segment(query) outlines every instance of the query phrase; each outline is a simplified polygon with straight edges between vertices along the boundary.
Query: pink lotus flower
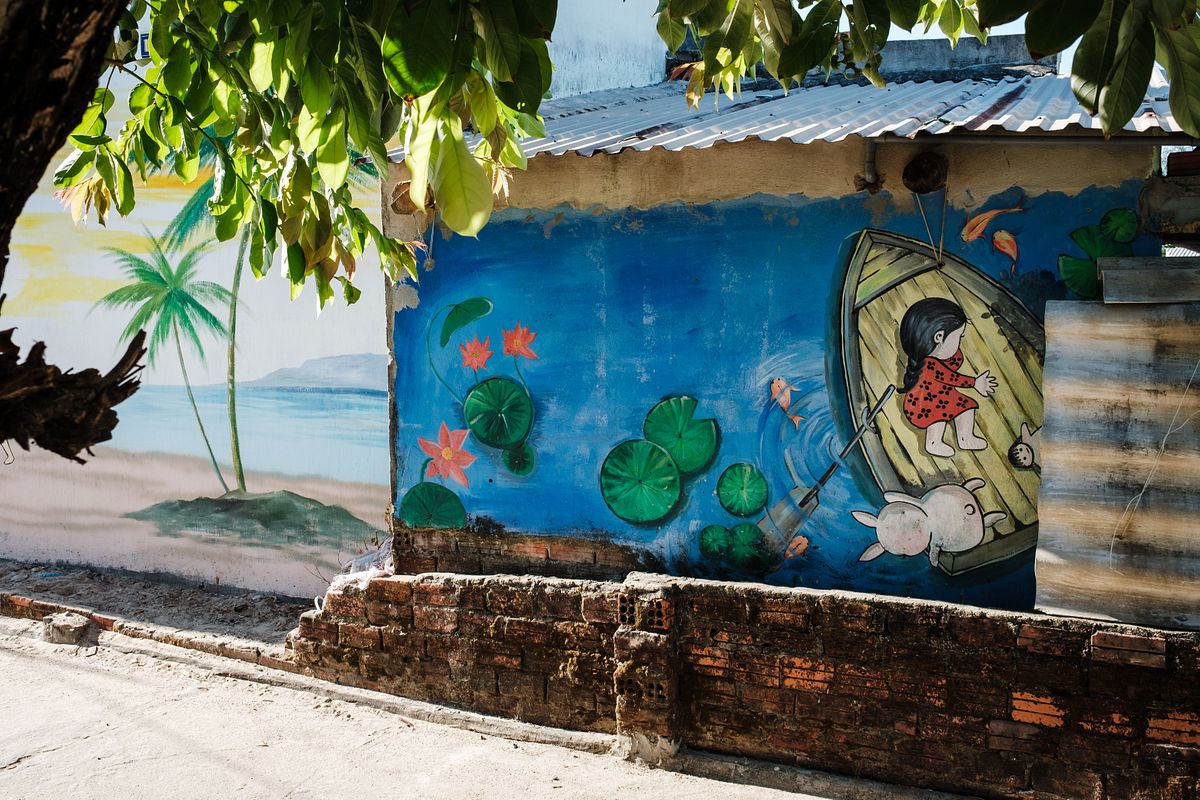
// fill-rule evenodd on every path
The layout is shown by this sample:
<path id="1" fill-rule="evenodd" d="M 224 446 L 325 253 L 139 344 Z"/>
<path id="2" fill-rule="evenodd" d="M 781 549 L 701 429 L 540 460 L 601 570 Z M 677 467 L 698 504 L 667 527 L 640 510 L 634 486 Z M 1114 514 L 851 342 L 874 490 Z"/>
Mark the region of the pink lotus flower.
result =
<path id="1" fill-rule="evenodd" d="M 490 349 L 490 336 L 481 343 L 476 335 L 473 341 L 463 343 L 459 345 L 463 360 L 463 366 L 475 370 L 486 369 L 487 360 L 494 354 Z"/>
<path id="2" fill-rule="evenodd" d="M 503 341 L 503 351 L 505 355 L 522 356 L 536 360 L 539 356 L 528 347 L 536 338 L 537 334 L 530 331 L 528 327 L 522 327 L 519 319 L 512 331 L 502 329 Z"/>
<path id="3" fill-rule="evenodd" d="M 440 427 L 437 443 L 418 436 L 418 443 L 422 451 L 432 458 L 430 468 L 434 474 L 456 481 L 465 487 L 470 488 L 464 469 L 476 460 L 475 456 L 464 450 L 462 446 L 469 432 L 465 429 L 450 431 L 444 421 Z"/>

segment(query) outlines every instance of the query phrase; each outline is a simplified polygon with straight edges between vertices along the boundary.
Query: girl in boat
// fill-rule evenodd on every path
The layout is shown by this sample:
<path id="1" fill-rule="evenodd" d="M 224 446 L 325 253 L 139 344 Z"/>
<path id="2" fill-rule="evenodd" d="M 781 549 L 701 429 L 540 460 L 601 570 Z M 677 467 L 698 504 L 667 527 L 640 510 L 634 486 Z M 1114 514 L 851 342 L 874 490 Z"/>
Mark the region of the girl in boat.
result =
<path id="1" fill-rule="evenodd" d="M 988 369 L 978 376 L 970 376 L 959 372 L 964 360 L 960 347 L 967 323 L 966 315 L 959 305 L 945 298 L 928 298 L 917 302 L 906 311 L 900 326 L 900 343 L 908 358 L 900 392 L 904 394 L 903 411 L 906 418 L 914 427 L 925 431 L 925 449 L 931 456 L 952 457 L 956 450 L 944 441 L 947 423 L 953 420 L 958 448 L 965 450 L 983 450 L 988 442 L 975 432 L 975 414 L 979 402 L 961 393 L 958 389 L 973 389 L 983 397 L 989 397 L 995 390 L 997 382 Z"/>

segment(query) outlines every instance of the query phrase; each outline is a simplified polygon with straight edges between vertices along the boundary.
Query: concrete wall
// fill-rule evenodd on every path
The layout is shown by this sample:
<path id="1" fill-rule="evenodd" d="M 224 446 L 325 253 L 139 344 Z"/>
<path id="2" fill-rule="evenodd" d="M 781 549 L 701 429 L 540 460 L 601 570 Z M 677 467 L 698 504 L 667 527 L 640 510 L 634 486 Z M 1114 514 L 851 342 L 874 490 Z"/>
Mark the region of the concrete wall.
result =
<path id="1" fill-rule="evenodd" d="M 666 47 L 656 33 L 653 14 L 656 7 L 654 0 L 565 0 L 558 5 L 558 17 L 548 52 L 555 67 L 550 95 L 557 98 L 610 88 L 644 86 L 660 82 L 665 78 Z"/>
<path id="2" fill-rule="evenodd" d="M 855 140 L 806 146 L 752 142 L 672 153 L 539 157 L 515 177 L 510 208 L 498 213 L 477 240 L 433 237 L 434 270 L 423 276 L 414 307 L 394 313 L 397 558 L 415 568 L 474 569 L 500 565 L 483 537 L 551 534 L 543 554 L 582 535 L 661 561 L 670 572 L 926 597 L 1017 609 L 1032 607 L 1038 473 L 1007 456 L 1022 430 L 1041 427 L 1042 307 L 1047 299 L 1076 296 L 1059 269 L 1059 255 L 1084 257 L 1073 234 L 1133 215 L 1151 156 L 1149 148 L 952 145 L 937 148 L 950 162 L 949 194 L 927 196 L 923 208 L 934 238 L 946 244 L 940 269 L 918 206 L 897 179 L 917 145 L 886 143 L 877 154 L 884 189 L 876 195 L 854 190 L 865 146 Z M 946 433 L 950 453 L 936 454 L 889 386 L 900 386 L 906 355 L 898 330 L 901 318 L 924 296 L 954 300 L 971 320 L 962 339 L 963 375 L 994 375 L 1000 386 L 991 397 L 964 390 L 978 406 L 975 451 Z M 615 469 L 638 448 L 657 454 L 653 420 L 665 415 L 696 444 L 693 453 L 675 452 L 662 472 L 670 498 L 653 509 L 622 507 Z M 942 518 L 919 547 L 899 546 L 882 518 L 932 491 L 945 496 L 966 484 L 974 496 L 957 507 L 982 512 L 988 524 L 973 534 L 974 520 Z M 844 463 L 837 456 L 877 400 L 881 416 Z M 884 293 L 870 287 L 871 271 L 884 264 L 913 272 Z M 508 431 L 488 430 L 497 402 L 516 413 Z M 1158 239 L 1145 235 L 1119 245 L 1147 255 L 1157 251 Z M 839 465 L 812 505 L 808 491 L 832 464 Z M 743 507 L 728 492 L 739 476 L 752 496 Z M 637 565 L 606 554 L 609 572 Z M 546 568 L 523 552 L 512 564 Z"/>

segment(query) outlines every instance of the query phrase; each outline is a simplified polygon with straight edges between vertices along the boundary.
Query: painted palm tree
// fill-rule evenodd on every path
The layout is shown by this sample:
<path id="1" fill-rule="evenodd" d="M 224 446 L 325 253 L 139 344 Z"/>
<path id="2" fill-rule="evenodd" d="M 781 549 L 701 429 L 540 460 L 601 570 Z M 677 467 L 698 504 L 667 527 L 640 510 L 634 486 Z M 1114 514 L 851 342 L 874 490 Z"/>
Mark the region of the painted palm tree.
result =
<path id="1" fill-rule="evenodd" d="M 227 376 L 226 380 L 228 417 L 230 426 L 231 456 L 235 482 L 239 492 L 245 493 L 246 485 L 238 435 L 236 389 L 236 335 L 238 300 L 246 253 L 249 243 L 250 229 L 248 225 L 242 228 L 231 285 L 231 299 L 228 312 Z M 214 187 L 214 176 L 210 175 L 189 198 L 164 230 L 162 241 L 169 250 L 180 249 L 195 235 L 208 232 L 214 224 L 208 206 Z M 351 152 L 350 182 L 358 186 L 363 186 L 378 178 L 379 173 L 374 164 L 357 153 Z M 205 137 L 200 140 L 200 166 L 211 168 L 217 157 L 217 151 L 209 139 Z M 223 142 L 229 138 L 214 137 Z M 165 166 L 171 167 L 172 163 L 169 159 Z"/>
<path id="2" fill-rule="evenodd" d="M 217 283 L 197 279 L 197 266 L 208 244 L 202 242 L 183 252 L 174 265 L 163 242 L 147 232 L 151 252 L 145 257 L 120 249 L 108 249 L 121 265 L 130 283 L 109 293 L 98 301 L 97 307 L 135 309 L 122 335 L 127 340 L 143 329 L 152 330 L 147 344 L 149 365 L 153 366 L 163 347 L 173 340 L 188 397 L 213 468 L 225 492 L 230 490 L 216 460 L 199 411 L 188 375 L 183 346 L 185 342 L 204 360 L 204 351 L 201 334 L 206 332 L 219 337 L 227 337 L 227 328 L 208 306 L 232 303 L 232 294 Z"/>

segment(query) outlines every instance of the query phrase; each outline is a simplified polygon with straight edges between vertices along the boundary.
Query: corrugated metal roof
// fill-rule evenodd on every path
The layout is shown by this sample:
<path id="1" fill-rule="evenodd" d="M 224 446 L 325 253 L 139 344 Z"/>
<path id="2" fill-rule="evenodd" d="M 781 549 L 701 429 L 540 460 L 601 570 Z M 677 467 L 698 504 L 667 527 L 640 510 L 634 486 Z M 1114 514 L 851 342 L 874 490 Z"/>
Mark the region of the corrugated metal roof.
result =
<path id="1" fill-rule="evenodd" d="M 1100 131 L 1100 121 L 1084 112 L 1071 91 L 1069 77 L 1054 74 L 989 80 L 929 81 L 890 84 L 884 88 L 860 85 L 824 85 L 794 90 L 745 91 L 734 100 L 708 93 L 697 110 L 687 107 L 683 82 L 670 82 L 643 88 L 608 90 L 547 102 L 542 107 L 547 136 L 523 141 L 527 155 L 575 153 L 586 156 L 601 152 L 612 154 L 627 150 L 706 148 L 718 142 L 737 142 L 753 138 L 768 141 L 790 140 L 795 143 L 837 142 L 851 136 L 871 138 L 889 135 L 904 137 L 969 132 L 1014 133 Z M 1182 133 L 1168 106 L 1165 82 L 1154 80 L 1138 112 L 1124 130 L 1139 133 Z"/>

